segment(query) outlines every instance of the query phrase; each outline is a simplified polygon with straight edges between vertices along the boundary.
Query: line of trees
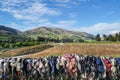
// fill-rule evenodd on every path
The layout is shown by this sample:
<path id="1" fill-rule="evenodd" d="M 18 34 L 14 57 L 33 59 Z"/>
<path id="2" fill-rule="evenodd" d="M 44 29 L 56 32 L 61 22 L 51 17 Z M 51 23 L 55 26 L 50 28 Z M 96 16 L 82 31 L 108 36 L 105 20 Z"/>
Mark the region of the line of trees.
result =
<path id="1" fill-rule="evenodd" d="M 65 42 L 63 43 L 72 42 L 70 43 L 75 42 L 84 42 L 84 40 L 80 39 L 69 38 L 65 37 L 67 38 L 58 39 L 60 38 L 49 38 L 39 37 L 38 35 L 37 40 L 39 42 L 52 42 L 56 43 Z"/>
<path id="2" fill-rule="evenodd" d="M 120 42 L 120 32 L 118 33 L 114 34 L 116 35 L 110 35 L 112 34 L 108 35 L 103 34 L 101 38 L 100 34 L 98 34 L 95 36 L 95 40 L 98 41 L 107 41 L 116 42 Z"/>
<path id="3" fill-rule="evenodd" d="M 0 48 L 12 48 L 26 46 L 30 46 L 37 45 L 43 43 L 47 43 L 52 42 L 56 43 L 65 42 L 63 43 L 70 42 L 85 42 L 81 39 L 73 39 L 67 38 L 67 37 L 62 39 L 56 38 L 47 38 L 38 36 L 36 39 L 32 38 L 33 37 L 19 39 L 15 38 L 5 39 L 0 39 Z"/>
<path id="4" fill-rule="evenodd" d="M 31 46 L 41 44 L 40 42 L 26 42 L 28 41 L 22 42 L 17 42 L 11 43 L 4 41 L 5 42 L 0 42 L 0 48 L 12 48 L 25 46 Z"/>

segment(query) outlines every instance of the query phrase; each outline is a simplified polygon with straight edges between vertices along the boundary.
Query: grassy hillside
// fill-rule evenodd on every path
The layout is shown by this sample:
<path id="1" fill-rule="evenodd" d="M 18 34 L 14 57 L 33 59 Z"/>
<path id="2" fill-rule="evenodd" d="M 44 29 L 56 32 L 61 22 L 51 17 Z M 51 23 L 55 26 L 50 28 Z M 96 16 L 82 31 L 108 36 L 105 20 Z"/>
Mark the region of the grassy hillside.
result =
<path id="1" fill-rule="evenodd" d="M 83 39 L 85 40 L 88 39 L 86 40 L 90 39 L 94 39 L 94 36 L 90 34 L 84 32 L 80 32 L 70 31 L 58 28 L 53 28 L 45 27 L 41 27 L 36 29 L 25 31 L 24 34 L 30 37 L 37 38 L 39 36 L 47 38 L 58 38 L 60 39 L 64 38 L 77 39 Z"/>
<path id="2" fill-rule="evenodd" d="M 20 31 L 12 28 L 1 25 L 0 26 L 0 30 L 2 30 L 7 31 L 13 34 L 17 34 L 22 33 Z"/>
<path id="3" fill-rule="evenodd" d="M 25 44 L 25 46 L 30 43 L 33 43 L 33 45 L 40 42 L 44 43 L 45 41 L 45 43 L 54 42 L 54 43 L 63 42 L 67 43 L 70 42 L 68 43 L 73 42 L 82 42 L 86 40 L 93 40 L 94 38 L 94 36 L 90 34 L 84 32 L 80 32 L 70 31 L 58 28 L 54 28 L 42 27 L 30 30 L 23 32 L 20 31 L 15 29 L 0 25 L 0 48 L 12 48 L 24 46 L 24 42 Z M 19 42 L 19 46 L 18 44 Z"/>
<path id="4" fill-rule="evenodd" d="M 3 41 L 12 39 L 16 38 L 14 39 L 22 39 L 23 37 L 21 34 L 22 32 L 18 30 L 11 28 L 1 25 L 0 26 L 0 40 L 4 40 Z"/>

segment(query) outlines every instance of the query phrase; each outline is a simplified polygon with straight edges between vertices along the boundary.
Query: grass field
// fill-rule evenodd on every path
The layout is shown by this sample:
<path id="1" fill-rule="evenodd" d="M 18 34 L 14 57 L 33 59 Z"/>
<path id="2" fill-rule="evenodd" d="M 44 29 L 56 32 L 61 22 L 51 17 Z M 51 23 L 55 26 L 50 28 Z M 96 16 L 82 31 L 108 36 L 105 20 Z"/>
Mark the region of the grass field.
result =
<path id="1" fill-rule="evenodd" d="M 55 55 L 70 54 L 74 53 L 78 54 L 89 55 L 94 55 L 107 56 L 120 57 L 120 44 L 116 43 L 104 43 L 100 44 L 96 43 L 92 44 L 94 43 L 90 44 L 86 43 L 83 43 L 79 44 L 81 43 L 77 44 L 73 43 L 73 45 L 71 42 L 70 44 L 56 45 L 54 45 L 54 47 L 48 49 L 40 52 L 36 52 L 38 53 L 28 55 L 27 57 L 35 57 L 44 56 Z"/>
<path id="2" fill-rule="evenodd" d="M 44 47 L 36 46 L 21 48 L 10 50 L 7 51 L 2 53 L 2 54 L 5 54 L 1 56 L 0 54 L 1 57 L 8 56 L 6 57 L 11 56 L 12 56 L 24 54 L 26 55 L 27 54 L 26 58 L 27 57 L 36 57 L 45 56 L 56 55 L 71 54 L 75 53 L 77 54 L 90 55 L 94 55 L 99 56 L 97 55 L 103 56 L 107 56 L 120 57 L 120 43 L 100 43 L 102 44 L 98 43 L 67 43 L 65 44 L 49 44 L 55 47 L 47 47 L 49 48 Z"/>
<path id="3" fill-rule="evenodd" d="M 24 47 L 20 48 L 12 49 L 9 50 L 9 49 L 1 51 L 0 53 L 0 57 L 9 57 L 22 55 L 26 55 L 38 52 L 42 51 L 49 48 L 54 47 L 51 45 L 37 45 L 35 46 Z"/>

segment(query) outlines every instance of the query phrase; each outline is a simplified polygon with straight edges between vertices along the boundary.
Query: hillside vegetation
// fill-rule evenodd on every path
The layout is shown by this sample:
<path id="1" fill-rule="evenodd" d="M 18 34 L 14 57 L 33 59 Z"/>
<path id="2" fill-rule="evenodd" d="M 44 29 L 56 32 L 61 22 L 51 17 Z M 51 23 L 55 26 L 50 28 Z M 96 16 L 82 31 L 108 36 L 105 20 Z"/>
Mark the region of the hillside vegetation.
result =
<path id="1" fill-rule="evenodd" d="M 30 37 L 37 38 L 37 36 L 48 38 L 54 38 L 63 39 L 67 38 L 72 39 L 77 39 L 90 40 L 94 39 L 94 36 L 88 33 L 82 32 L 80 32 L 70 31 L 58 28 L 53 28 L 45 27 L 41 27 L 36 29 L 25 31 L 24 34 Z"/>
<path id="2" fill-rule="evenodd" d="M 21 38 L 22 36 L 21 34 L 20 36 L 21 32 L 21 31 L 11 28 L 1 25 L 0 26 L 0 39 L 5 39 L 3 38 L 7 39 L 16 38 Z"/>
<path id="3" fill-rule="evenodd" d="M 54 28 L 42 27 L 26 31 L 22 32 L 18 30 L 4 26 L 0 25 L 0 50 L 6 48 L 16 48 L 20 47 L 29 46 L 39 45 L 41 43 L 58 43 L 62 42 L 67 43 L 82 42 L 84 42 L 86 40 L 93 40 L 94 38 L 94 36 L 88 33 L 82 32 L 80 32 L 70 31 L 58 28 Z"/>

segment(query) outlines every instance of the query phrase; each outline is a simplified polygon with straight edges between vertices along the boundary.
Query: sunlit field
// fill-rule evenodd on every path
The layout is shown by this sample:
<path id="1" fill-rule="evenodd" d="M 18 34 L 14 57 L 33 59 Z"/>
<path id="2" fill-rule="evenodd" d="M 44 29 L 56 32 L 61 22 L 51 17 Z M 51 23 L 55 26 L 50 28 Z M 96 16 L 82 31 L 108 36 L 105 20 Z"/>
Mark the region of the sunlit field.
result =
<path id="1" fill-rule="evenodd" d="M 37 45 L 35 46 L 24 47 L 20 48 L 10 49 L 0 51 L 0 57 L 8 57 L 19 56 L 23 55 L 32 54 L 36 52 L 39 52 L 52 47 L 54 46 L 50 45 Z"/>
<path id="2" fill-rule="evenodd" d="M 74 54 L 74 53 L 78 54 L 87 55 L 94 55 L 99 56 L 97 55 L 103 56 L 107 56 L 120 57 L 120 44 L 116 43 L 104 43 L 100 44 L 96 43 L 92 44 L 94 43 L 90 44 L 86 43 L 80 43 L 82 44 L 78 43 L 80 44 L 74 43 L 70 43 L 68 44 L 54 45 L 54 47 L 47 49 L 43 51 L 28 55 L 27 57 L 37 57 L 44 56 L 57 55 L 70 54 Z"/>
<path id="3" fill-rule="evenodd" d="M 120 57 L 120 44 L 118 43 L 100 43 L 102 44 L 98 43 L 90 43 L 92 44 L 86 43 L 65 43 L 60 44 L 54 44 L 44 45 L 40 45 L 28 47 L 19 48 L 10 50 L 2 51 L 0 52 L 0 56 L 3 57 L 9 57 L 21 55 L 26 55 L 26 57 L 33 57 L 31 58 L 36 57 L 47 56 L 56 55 L 71 54 L 77 54 L 88 55 L 103 56 L 107 56 Z"/>

